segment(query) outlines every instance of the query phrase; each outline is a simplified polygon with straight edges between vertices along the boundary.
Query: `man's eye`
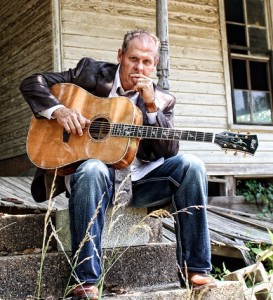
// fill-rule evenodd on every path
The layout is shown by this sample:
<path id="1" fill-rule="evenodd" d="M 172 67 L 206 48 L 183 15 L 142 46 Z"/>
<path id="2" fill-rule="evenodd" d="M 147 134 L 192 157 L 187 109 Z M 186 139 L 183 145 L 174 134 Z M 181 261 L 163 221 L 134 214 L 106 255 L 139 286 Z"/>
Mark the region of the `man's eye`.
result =
<path id="1" fill-rule="evenodd" d="M 136 62 L 137 60 L 137 58 L 136 57 L 131 57 L 130 59 L 132 62 Z"/>
<path id="2" fill-rule="evenodd" d="M 153 63 L 149 60 L 145 60 L 144 63 L 145 65 L 149 65 Z"/>

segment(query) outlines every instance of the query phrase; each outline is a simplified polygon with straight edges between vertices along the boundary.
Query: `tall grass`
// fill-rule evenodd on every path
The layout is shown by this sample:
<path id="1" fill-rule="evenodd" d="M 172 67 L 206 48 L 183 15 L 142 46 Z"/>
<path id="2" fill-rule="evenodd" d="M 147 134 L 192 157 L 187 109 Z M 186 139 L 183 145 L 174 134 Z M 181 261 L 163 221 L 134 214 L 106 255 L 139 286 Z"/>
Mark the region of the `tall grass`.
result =
<path id="1" fill-rule="evenodd" d="M 44 224 L 42 250 L 40 267 L 38 275 L 35 293 L 35 299 L 41 300 L 42 275 L 47 252 L 49 247 L 49 245 L 54 237 L 57 242 L 59 248 L 64 255 L 71 269 L 71 271 L 63 296 L 63 300 L 70 294 L 77 285 L 83 284 L 79 279 L 75 271 L 77 266 L 85 261 L 78 261 L 80 251 L 86 242 L 91 242 L 95 246 L 93 242 L 93 238 L 89 233 L 92 226 L 101 208 L 102 198 L 94 214 L 88 224 L 85 235 L 79 246 L 79 247 L 72 260 L 66 252 L 58 235 L 58 232 L 53 224 L 51 217 L 54 207 L 55 202 L 52 197 L 54 190 L 54 186 L 57 174 L 55 171 L 55 174 L 48 203 L 48 208 L 44 220 Z M 132 246 L 130 245 L 126 246 L 128 247 L 120 248 L 113 247 L 111 251 L 108 255 L 108 257 L 104 256 L 103 258 L 99 257 L 98 250 L 96 253 L 101 261 L 102 269 L 103 270 L 100 281 L 98 282 L 99 294 L 99 299 L 101 299 L 103 294 L 103 287 L 106 275 L 117 262 L 128 250 Z M 173 214 L 184 213 L 192 214 L 188 210 L 194 208 L 198 210 L 206 208 L 202 206 L 192 206 L 170 214 L 171 213 L 163 209 L 153 211 L 142 219 L 139 223 L 134 225 L 130 230 L 130 234 L 133 234 L 137 231 L 142 231 L 142 234 L 150 233 L 152 229 L 147 223 L 147 219 L 150 217 L 155 218 L 173 218 Z M 113 202 L 117 204 L 113 206 L 113 208 L 110 219 L 110 223 L 108 228 L 107 235 L 111 235 L 114 226 L 123 216 L 122 212 L 125 205 L 119 204 L 118 200 Z M 202 299 L 202 293 L 194 294 L 192 288 L 188 283 L 187 272 L 184 274 L 180 269 L 181 275 L 185 279 L 187 294 L 187 300 L 195 300 Z M 71 286 L 70 283 L 72 279 L 76 283 Z M 131 244 L 135 244 L 138 241 L 134 240 Z M 136 238 L 141 238 L 141 233 Z M 92 259 L 89 257 L 84 260 Z M 185 270 L 187 270 L 187 266 L 185 266 Z"/>

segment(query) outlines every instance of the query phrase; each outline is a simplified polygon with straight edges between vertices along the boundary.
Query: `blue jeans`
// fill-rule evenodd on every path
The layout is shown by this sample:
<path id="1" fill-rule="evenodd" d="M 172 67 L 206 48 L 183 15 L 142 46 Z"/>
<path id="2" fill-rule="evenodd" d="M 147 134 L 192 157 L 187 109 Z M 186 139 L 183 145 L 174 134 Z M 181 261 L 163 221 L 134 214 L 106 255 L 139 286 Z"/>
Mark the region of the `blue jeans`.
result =
<path id="1" fill-rule="evenodd" d="M 211 270 L 211 264 L 210 241 L 205 208 L 207 195 L 207 184 L 206 173 L 203 162 L 193 155 L 177 155 L 165 160 L 164 164 L 152 171 L 140 180 L 133 183 L 133 200 L 131 205 L 135 207 L 152 207 L 172 201 L 176 220 L 175 228 L 177 241 L 177 260 L 181 269 L 187 268 L 190 272 L 206 272 Z M 101 237 L 105 212 L 113 196 L 113 186 L 114 178 L 113 174 L 107 166 L 98 160 L 88 160 L 82 164 L 71 177 L 71 194 L 69 202 L 71 224 L 72 252 L 76 252 L 81 241 L 85 235 L 88 224 L 101 200 L 101 208 L 90 229 L 92 241 L 85 243 L 79 255 L 78 262 L 86 260 L 75 269 L 80 281 L 90 283 L 98 283 L 101 273 Z M 178 212 L 186 208 L 188 212 Z"/>

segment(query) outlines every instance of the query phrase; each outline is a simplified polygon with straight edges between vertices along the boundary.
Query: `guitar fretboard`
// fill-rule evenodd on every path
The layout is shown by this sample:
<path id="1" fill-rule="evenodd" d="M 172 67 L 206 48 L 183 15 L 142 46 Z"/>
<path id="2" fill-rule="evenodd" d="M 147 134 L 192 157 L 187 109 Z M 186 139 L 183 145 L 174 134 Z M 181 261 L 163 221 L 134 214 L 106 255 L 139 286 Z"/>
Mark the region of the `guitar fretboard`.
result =
<path id="1" fill-rule="evenodd" d="M 150 139 L 173 140 L 199 141 L 204 142 L 214 142 L 214 135 L 213 133 L 193 131 L 187 131 L 170 128 L 166 128 L 149 126 L 131 125 L 123 124 L 111 124 L 111 136 L 128 137 L 134 137 Z"/>

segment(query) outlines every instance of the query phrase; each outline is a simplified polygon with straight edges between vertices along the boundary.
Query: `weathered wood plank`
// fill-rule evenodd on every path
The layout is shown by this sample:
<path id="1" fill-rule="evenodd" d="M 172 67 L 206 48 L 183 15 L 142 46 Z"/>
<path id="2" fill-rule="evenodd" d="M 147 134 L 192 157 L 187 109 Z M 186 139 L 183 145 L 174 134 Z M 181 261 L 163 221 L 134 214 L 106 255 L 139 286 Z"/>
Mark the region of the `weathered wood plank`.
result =
<path id="1" fill-rule="evenodd" d="M 216 95 L 208 94 L 188 93 L 182 93 L 176 92 L 175 94 L 177 101 L 177 103 L 184 104 L 206 105 L 214 104 L 216 106 L 226 106 L 225 95 Z"/>
<path id="2" fill-rule="evenodd" d="M 222 55 L 220 50 L 202 49 L 193 48 L 189 47 L 185 47 L 182 45 L 174 48 L 174 45 L 171 49 L 172 57 L 175 58 L 177 57 L 180 58 L 194 59 L 212 61 L 222 61 Z"/>
<path id="3" fill-rule="evenodd" d="M 208 175 L 231 175 L 247 177 L 257 177 L 266 175 L 271 176 L 272 176 L 272 167 L 271 165 L 267 163 L 261 164 L 262 163 L 257 163 L 255 159 L 251 164 L 246 164 L 238 163 L 234 165 L 235 164 L 218 164 L 214 162 L 215 163 L 207 164 L 206 166 Z"/>
<path id="4" fill-rule="evenodd" d="M 177 58 L 171 59 L 171 67 L 170 74 L 172 74 L 172 69 L 190 70 L 194 70 L 213 71 L 219 72 L 223 71 L 223 66 L 221 62 L 213 61 L 206 61 L 198 59 L 195 59 L 195 60 L 183 57 L 184 58 Z"/>
<path id="5" fill-rule="evenodd" d="M 76 58 L 78 62 L 82 57 L 92 57 L 98 60 L 105 61 L 107 61 L 115 63 L 117 62 L 117 52 L 105 50 L 106 51 L 94 50 L 95 49 L 77 48 L 65 47 L 63 51 L 63 59 L 67 59 Z"/>
<path id="6" fill-rule="evenodd" d="M 208 118 L 210 119 L 204 118 L 202 118 L 202 116 L 197 117 L 187 116 L 180 116 L 175 118 L 175 123 L 177 127 L 190 128 L 225 128 L 226 124 L 226 120 L 224 119 L 212 117 Z"/>
<path id="7" fill-rule="evenodd" d="M 17 205 L 16 206 L 24 208 L 40 208 L 47 209 L 49 200 L 42 203 L 35 202 L 31 195 L 30 189 L 30 185 L 33 177 L 0 177 L 0 206 L 14 206 L 14 204 L 3 201 L 1 201 L 1 198 L 6 198 L 8 197 L 18 199 L 23 201 L 23 204 Z M 63 194 L 55 198 L 54 203 L 54 209 L 66 209 L 68 204 L 67 198 Z"/>
<path id="8" fill-rule="evenodd" d="M 210 39 L 203 37 L 186 36 L 173 34 L 170 37 L 170 42 L 169 40 L 170 47 L 175 47 L 175 45 L 181 45 L 181 46 L 194 48 L 201 49 L 208 49 L 217 50 L 221 49 L 221 41 L 217 39 Z"/>
<path id="9" fill-rule="evenodd" d="M 209 94 L 213 94 L 224 95 L 225 93 L 225 88 L 223 84 L 211 83 L 202 82 L 184 81 L 183 80 L 179 81 L 175 81 L 171 80 L 170 83 L 171 89 L 174 93 L 179 92 L 183 92 L 187 93 L 191 92 L 201 94 L 199 93 Z"/>
<path id="10" fill-rule="evenodd" d="M 108 31 L 110 34 L 112 28 L 124 28 L 125 33 L 131 28 L 135 28 L 139 27 L 139 22 L 141 19 L 141 27 L 146 28 L 154 28 L 155 24 L 155 10 L 144 10 L 140 15 L 140 10 L 136 10 L 135 8 L 128 10 L 128 14 L 121 13 L 117 14 L 109 13 L 105 12 L 100 14 L 93 10 L 85 10 L 81 11 L 64 8 L 62 10 L 62 17 L 64 21 L 68 21 L 72 22 L 76 25 L 79 23 L 83 23 L 90 24 L 90 20 L 92 20 L 92 27 L 101 26 L 102 23 L 106 24 L 104 33 Z M 111 34 L 108 35 L 111 36 Z"/>
<path id="11" fill-rule="evenodd" d="M 221 72 L 211 72 L 205 71 L 199 70 L 201 71 L 193 70 L 185 70 L 172 69 L 172 77 L 171 75 L 172 80 L 176 80 L 177 81 L 181 80 L 190 81 L 198 81 L 212 83 L 219 83 L 224 84 L 224 80 L 223 75 Z"/>
<path id="12" fill-rule="evenodd" d="M 80 48 L 87 49 L 93 49 L 97 51 L 102 50 L 100 51 L 105 51 L 105 49 L 109 49 L 107 50 L 112 51 L 118 52 L 117 51 L 121 46 L 121 39 L 117 39 L 106 37 L 97 37 L 85 36 L 81 36 L 80 39 Z M 71 47 L 78 48 L 79 46 L 79 37 L 74 35 L 75 34 L 65 34 L 63 40 L 63 45 L 67 47 Z"/>
<path id="13" fill-rule="evenodd" d="M 20 2 L 13 1 L 6 6 L 6 9 L 1 9 L 1 20 L 2 30 L 0 33 L 0 45 L 2 53 L 6 53 L 1 58 L 1 76 L 0 87 L 1 91 L 0 112 L 0 124 L 1 128 L 0 139 L 0 159 L 5 159 L 25 153 L 25 140 L 29 119 L 31 113 L 27 105 L 23 100 L 18 89 L 21 81 L 24 76 L 39 68 L 43 69 L 43 66 L 53 65 L 51 53 L 52 53 L 52 40 L 51 33 L 52 27 L 51 6 L 49 0 L 44 1 L 40 0 L 24 0 Z"/>
<path id="14" fill-rule="evenodd" d="M 175 109 L 177 116 L 198 116 L 202 115 L 202 117 L 214 117 L 225 118 L 226 116 L 226 107 L 224 106 L 209 105 L 203 106 L 192 104 L 193 105 L 187 104 L 176 104 Z"/>
<path id="15" fill-rule="evenodd" d="M 204 12 L 204 10 L 199 10 L 200 14 L 198 14 L 198 8 L 196 12 L 191 12 L 191 15 L 187 14 L 187 12 L 185 12 L 181 13 L 180 11 L 176 12 L 170 11 L 169 14 L 169 19 L 173 26 L 174 25 L 180 25 L 201 26 L 207 28 L 216 28 L 218 24 L 218 20 L 217 17 L 211 16 L 212 14 L 208 16 L 207 12 Z M 214 9 L 210 10 L 213 11 L 213 10 Z"/>
<path id="16" fill-rule="evenodd" d="M 184 37 L 190 36 L 196 38 L 200 38 L 216 40 L 220 40 L 221 37 L 218 29 L 210 28 L 201 28 L 197 26 L 183 25 L 177 24 L 174 26 L 170 26 L 169 33 L 170 31 L 170 35 L 175 35 L 186 36 Z M 169 25 L 172 25 L 171 21 Z"/>
<path id="17" fill-rule="evenodd" d="M 155 10 L 156 6 L 156 0 L 140 0 L 136 2 L 131 0 L 126 0 L 119 1 L 119 5 L 115 2 L 108 0 L 103 1 L 95 0 L 89 1 L 79 0 L 76 2 L 72 0 L 64 0 L 61 7 L 71 9 L 78 11 L 93 11 L 97 13 L 98 14 L 113 14 L 113 12 L 116 14 L 120 13 L 124 15 L 126 15 L 124 11 L 124 9 L 129 8 L 138 8 L 136 7 L 142 8 L 140 12 L 144 12 L 143 7 L 148 10 Z"/>
<path id="18" fill-rule="evenodd" d="M 222 166 L 222 168 L 234 165 L 238 166 L 241 165 L 247 166 L 253 163 L 253 157 L 248 155 L 244 158 L 243 153 L 239 153 L 235 156 L 233 150 L 228 150 L 227 154 L 225 154 L 224 150 L 219 150 L 218 146 L 214 144 L 214 150 L 210 151 L 210 155 L 207 155 L 208 151 L 200 151 L 197 143 L 191 146 L 191 153 L 197 156 L 202 158 L 206 165 L 214 165 L 216 161 L 219 161 L 218 167 Z M 272 164 L 273 160 L 270 156 L 266 156 L 264 153 L 259 155 L 255 155 L 255 163 L 260 164 L 262 169 L 262 165 L 267 163 Z M 184 141 L 183 144 L 190 143 L 195 143 L 193 142 L 188 142 Z M 180 149 L 183 152 L 185 152 L 182 145 Z M 239 172 L 241 170 L 236 170 Z M 256 171 L 259 172 L 259 169 Z M 234 173 L 237 174 L 237 172 Z"/>
<path id="19" fill-rule="evenodd" d="M 219 215 L 224 217 L 238 222 L 239 223 L 248 224 L 254 227 L 262 229 L 264 231 L 268 230 L 273 231 L 273 226 L 272 222 L 263 221 L 258 219 L 258 215 L 249 217 L 244 216 L 244 215 L 237 211 L 233 210 L 220 209 L 217 207 L 211 206 L 207 209 L 218 214 Z"/>
<path id="20" fill-rule="evenodd" d="M 217 7 L 218 3 L 218 1 L 216 0 L 185 0 L 181 1 L 173 0 L 169 0 L 169 8 L 173 10 L 177 10 L 179 5 L 180 5 L 180 2 L 187 3 L 195 4 L 198 5 L 204 5 Z"/>
<path id="21" fill-rule="evenodd" d="M 258 242 L 265 242 L 270 244 L 271 242 L 270 238 L 267 232 L 265 231 L 254 228 L 241 223 L 239 224 L 236 222 L 218 215 L 209 211 L 207 211 L 208 217 L 210 221 L 209 224 L 209 228 L 213 228 L 213 230 L 224 235 L 228 237 L 240 239 L 244 241 Z"/>

